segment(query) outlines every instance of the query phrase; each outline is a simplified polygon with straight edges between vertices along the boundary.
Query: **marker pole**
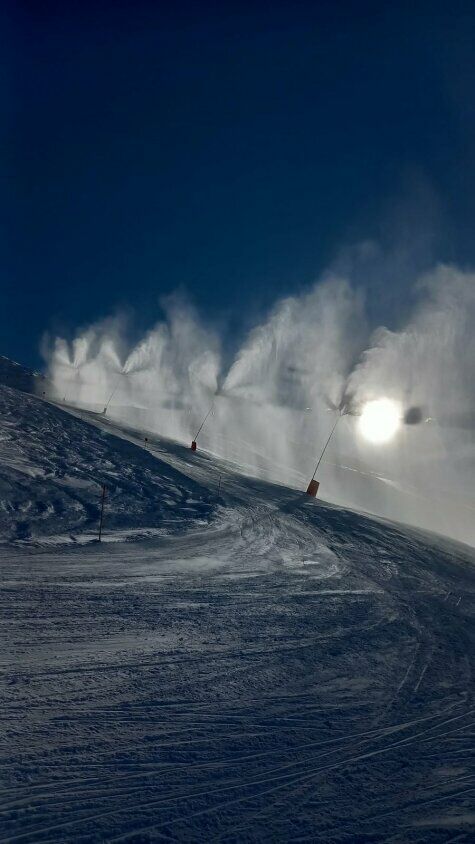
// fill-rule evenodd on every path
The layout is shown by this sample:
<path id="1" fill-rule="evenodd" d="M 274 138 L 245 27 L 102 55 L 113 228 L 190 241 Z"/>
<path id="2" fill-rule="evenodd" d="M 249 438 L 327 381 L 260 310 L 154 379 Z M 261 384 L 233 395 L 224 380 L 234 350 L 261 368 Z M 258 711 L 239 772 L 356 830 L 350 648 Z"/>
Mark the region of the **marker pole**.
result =
<path id="1" fill-rule="evenodd" d="M 99 530 L 99 534 L 98 541 L 101 542 L 103 524 L 104 502 L 105 502 L 106 488 L 105 484 L 102 485 L 101 508 L 100 519 Z"/>

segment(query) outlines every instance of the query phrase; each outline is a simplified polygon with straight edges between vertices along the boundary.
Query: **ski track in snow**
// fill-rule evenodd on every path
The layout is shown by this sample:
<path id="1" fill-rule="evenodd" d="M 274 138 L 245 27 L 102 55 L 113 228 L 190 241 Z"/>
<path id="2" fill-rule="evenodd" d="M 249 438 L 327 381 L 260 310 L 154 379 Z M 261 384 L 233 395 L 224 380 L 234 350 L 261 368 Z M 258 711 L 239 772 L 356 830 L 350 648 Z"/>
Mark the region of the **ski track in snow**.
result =
<path id="1" fill-rule="evenodd" d="M 240 477 L 227 465 L 150 435 L 147 451 L 141 435 L 80 411 L 69 413 L 32 397 L 0 387 L 0 538 L 2 647 L 0 798 L 0 842 L 194 841 L 199 842 L 321 841 L 462 842 L 472 840 L 475 824 L 473 763 L 474 555 L 468 548 L 309 499 L 286 488 Z M 94 542 L 101 482 L 108 486 L 104 544 Z"/>

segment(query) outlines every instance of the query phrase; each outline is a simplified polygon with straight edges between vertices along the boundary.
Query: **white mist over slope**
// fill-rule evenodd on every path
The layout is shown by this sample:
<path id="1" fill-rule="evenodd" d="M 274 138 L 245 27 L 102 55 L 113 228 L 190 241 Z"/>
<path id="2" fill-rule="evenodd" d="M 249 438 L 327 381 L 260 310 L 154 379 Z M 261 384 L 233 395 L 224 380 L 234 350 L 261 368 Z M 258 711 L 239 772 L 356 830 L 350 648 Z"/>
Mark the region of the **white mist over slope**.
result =
<path id="1" fill-rule="evenodd" d="M 398 401 L 408 421 L 390 443 L 375 445 L 362 439 L 355 416 L 343 416 L 318 474 L 323 498 L 442 532 L 475 544 L 475 438 L 475 275 L 442 265 L 420 280 L 415 291 L 417 303 L 406 324 L 397 331 L 371 327 L 366 316 L 364 292 L 345 278 L 329 276 L 307 293 L 279 301 L 265 322 L 251 332 L 229 368 L 223 367 L 219 336 L 205 328 L 191 308 L 176 299 L 169 303 L 165 320 L 157 324 L 134 348 L 127 347 L 122 321 L 108 320 L 81 333 L 70 343 L 58 337 L 48 355 L 48 367 L 57 399 L 101 412 L 108 404 L 108 415 L 190 444 L 211 405 L 213 409 L 199 437 L 198 445 L 237 463 L 246 472 L 304 488 L 314 469 L 316 459 L 343 403 L 358 411 L 366 401 L 384 397 Z"/>

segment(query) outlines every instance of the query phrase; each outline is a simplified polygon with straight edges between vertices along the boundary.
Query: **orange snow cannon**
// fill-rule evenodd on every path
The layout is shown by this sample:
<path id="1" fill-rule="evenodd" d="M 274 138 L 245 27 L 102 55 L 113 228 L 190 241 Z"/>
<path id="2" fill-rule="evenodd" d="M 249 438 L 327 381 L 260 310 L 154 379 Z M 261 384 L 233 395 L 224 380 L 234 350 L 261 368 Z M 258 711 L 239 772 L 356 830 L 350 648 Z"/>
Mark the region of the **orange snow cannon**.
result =
<path id="1" fill-rule="evenodd" d="M 308 495 L 316 498 L 317 496 L 318 491 L 320 483 L 314 479 L 312 479 L 309 484 L 307 489 L 306 492 Z"/>
<path id="2" fill-rule="evenodd" d="M 191 450 L 196 452 L 197 446 L 196 440 L 193 440 L 191 444 Z"/>

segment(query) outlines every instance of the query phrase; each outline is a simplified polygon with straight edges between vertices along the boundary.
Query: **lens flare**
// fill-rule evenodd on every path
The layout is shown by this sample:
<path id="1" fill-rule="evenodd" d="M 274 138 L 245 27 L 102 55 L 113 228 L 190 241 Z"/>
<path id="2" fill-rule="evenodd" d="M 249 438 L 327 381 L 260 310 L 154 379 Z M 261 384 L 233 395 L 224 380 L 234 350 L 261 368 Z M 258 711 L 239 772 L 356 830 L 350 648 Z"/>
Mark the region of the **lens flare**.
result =
<path id="1" fill-rule="evenodd" d="M 401 409 L 398 403 L 390 399 L 383 398 L 368 402 L 363 408 L 359 424 L 359 428 L 364 438 L 373 443 L 378 444 L 388 442 L 396 433 L 401 423 Z"/>

